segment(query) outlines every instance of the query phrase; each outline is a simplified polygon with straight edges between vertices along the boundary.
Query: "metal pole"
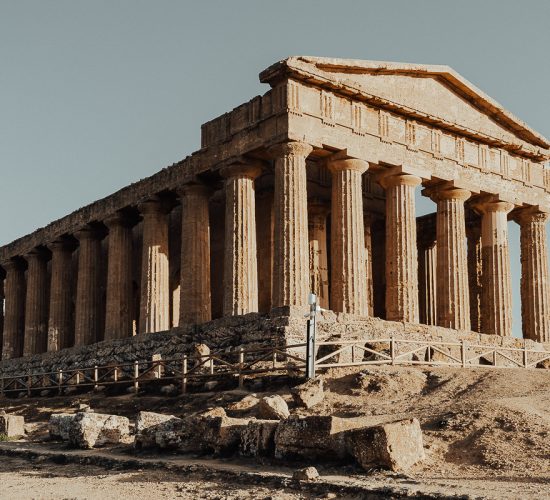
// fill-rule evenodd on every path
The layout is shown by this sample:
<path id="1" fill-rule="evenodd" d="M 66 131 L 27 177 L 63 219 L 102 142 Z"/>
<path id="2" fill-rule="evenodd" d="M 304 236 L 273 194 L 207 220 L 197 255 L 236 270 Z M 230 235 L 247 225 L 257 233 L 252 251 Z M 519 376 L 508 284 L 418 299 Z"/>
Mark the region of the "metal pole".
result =
<path id="1" fill-rule="evenodd" d="M 307 324 L 306 351 L 306 376 L 307 380 L 315 378 L 315 347 L 316 325 L 316 314 L 319 309 L 317 305 L 317 299 L 315 294 L 311 293 L 309 297 L 310 312 L 306 316 L 308 317 Z"/>

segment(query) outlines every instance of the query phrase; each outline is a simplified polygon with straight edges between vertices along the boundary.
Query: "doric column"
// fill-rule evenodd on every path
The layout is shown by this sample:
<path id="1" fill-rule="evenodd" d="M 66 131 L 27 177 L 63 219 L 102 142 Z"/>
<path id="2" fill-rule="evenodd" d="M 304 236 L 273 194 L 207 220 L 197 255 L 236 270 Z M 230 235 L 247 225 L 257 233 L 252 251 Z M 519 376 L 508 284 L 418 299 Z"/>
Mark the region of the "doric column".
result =
<path id="1" fill-rule="evenodd" d="M 4 278 L 0 273 L 0 361 L 2 358 L 1 356 L 3 343 L 4 321 Z"/>
<path id="2" fill-rule="evenodd" d="M 169 313 L 170 301 L 169 272 L 169 253 L 168 220 L 166 212 L 160 200 L 155 198 L 140 204 L 139 209 L 143 217 L 143 232 L 140 311 L 139 333 L 150 333 L 168 330 L 170 326 L 170 317 Z"/>
<path id="3" fill-rule="evenodd" d="M 382 177 L 380 181 L 386 192 L 386 319 L 392 321 L 401 321 L 418 323 L 419 319 L 418 290 L 418 268 L 415 205 L 415 188 L 423 182 L 420 177 L 405 174 Z"/>
<path id="4" fill-rule="evenodd" d="M 321 202 L 316 201 L 309 204 L 308 209 L 309 246 L 310 252 L 309 258 L 310 270 L 310 290 L 317 295 L 319 305 L 325 309 L 329 308 L 328 258 L 327 253 L 327 218 L 329 211 L 328 207 Z"/>
<path id="5" fill-rule="evenodd" d="M 368 163 L 362 160 L 354 159 L 332 160 L 328 165 L 332 175 L 331 257 L 332 264 L 331 275 L 331 308 L 336 312 L 342 312 L 364 316 L 368 315 L 367 296 L 367 285 L 365 252 L 362 188 L 362 175 L 368 168 Z"/>
<path id="6" fill-rule="evenodd" d="M 24 321 L 25 317 L 25 280 L 23 263 L 19 260 L 10 260 L 3 263 L 2 266 L 6 272 L 6 277 L 4 286 L 5 296 L 5 309 L 2 359 L 11 359 L 23 356 Z"/>
<path id="7" fill-rule="evenodd" d="M 132 232 L 131 225 L 126 216 L 120 213 L 115 213 L 104 221 L 109 230 L 108 237 L 107 277 L 105 329 L 104 339 L 109 340 L 128 337 L 132 336 L 133 305 L 132 272 Z"/>
<path id="8" fill-rule="evenodd" d="M 80 242 L 78 258 L 78 268 L 75 311 L 75 346 L 89 345 L 98 341 L 101 321 L 100 302 L 101 242 L 100 237 L 95 229 L 87 227 L 73 234 Z"/>
<path id="9" fill-rule="evenodd" d="M 482 228 L 481 232 L 483 264 L 482 287 L 482 333 L 504 336 L 510 336 L 512 332 L 512 301 L 507 215 L 514 208 L 513 204 L 496 200 L 490 200 L 477 204 L 477 208 L 482 214 Z"/>
<path id="10" fill-rule="evenodd" d="M 437 251 L 437 324 L 443 327 L 469 331 L 471 327 L 468 279 L 468 265 L 466 241 L 465 216 L 464 202 L 470 197 L 471 193 L 462 189 L 444 186 L 446 187 L 435 187 L 429 190 L 431 198 L 437 205 L 436 227 Z"/>
<path id="11" fill-rule="evenodd" d="M 519 210 L 516 219 L 520 226 L 521 258 L 522 273 L 521 278 L 522 322 L 524 338 L 540 342 L 550 342 L 550 279 L 548 267 L 548 254 L 546 224 L 550 217 L 548 213 L 542 212 L 535 208 Z"/>
<path id="12" fill-rule="evenodd" d="M 25 323 L 23 356 L 29 356 L 46 352 L 47 348 L 48 308 L 48 287 L 47 262 L 45 252 L 40 250 L 35 250 L 25 256 L 28 264 L 25 310 Z"/>
<path id="13" fill-rule="evenodd" d="M 72 258 L 73 246 L 67 242 L 62 240 L 56 240 L 47 247 L 52 251 L 51 270 L 50 300 L 49 309 L 48 334 L 48 342 L 47 351 L 55 351 L 70 347 L 74 344 L 74 338 L 72 288 Z"/>
<path id="14" fill-rule="evenodd" d="M 374 291 L 373 268 L 373 256 L 372 233 L 372 227 L 374 219 L 371 212 L 364 211 L 363 215 L 364 227 L 365 253 L 366 283 L 367 281 L 367 306 L 368 316 L 374 316 Z"/>
<path id="15" fill-rule="evenodd" d="M 207 186 L 200 184 L 187 184 L 180 189 L 182 212 L 180 286 L 180 324 L 194 324 L 206 322 L 211 320 L 210 253 L 210 237 L 209 204 L 210 190 Z"/>
<path id="16" fill-rule="evenodd" d="M 307 190 L 306 159 L 313 148 L 309 144 L 298 142 L 287 142 L 271 147 L 270 152 L 275 159 L 275 177 L 274 200 L 275 229 L 273 307 L 292 306 L 307 307 L 309 288 L 309 256 L 307 212 Z"/>
<path id="17" fill-rule="evenodd" d="M 481 308 L 482 300 L 482 269 L 483 265 L 481 235 L 481 221 L 471 217 L 468 221 L 466 227 L 468 262 L 468 273 L 470 306 L 471 330 L 477 332 L 482 332 L 481 320 L 482 312 Z"/>
<path id="18" fill-rule="evenodd" d="M 261 172 L 261 167 L 257 165 L 236 164 L 223 169 L 222 174 L 226 179 L 225 184 L 226 196 L 224 282 L 224 315 L 229 316 L 245 314 L 258 311 L 258 291 L 256 226 L 254 180 Z"/>
<path id="19" fill-rule="evenodd" d="M 428 232 L 428 227 L 423 227 L 421 233 L 419 227 L 418 239 L 419 305 L 419 315 L 421 323 L 429 325 L 437 325 L 437 282 L 436 278 L 437 272 L 437 250 L 435 229 Z"/>
<path id="20" fill-rule="evenodd" d="M 260 192 L 256 192 L 256 209 L 257 243 L 258 277 L 258 303 L 259 311 L 265 313 L 270 312 L 272 301 L 273 279 L 273 273 L 274 231 L 274 211 L 273 202 L 274 198 L 272 189 Z"/>

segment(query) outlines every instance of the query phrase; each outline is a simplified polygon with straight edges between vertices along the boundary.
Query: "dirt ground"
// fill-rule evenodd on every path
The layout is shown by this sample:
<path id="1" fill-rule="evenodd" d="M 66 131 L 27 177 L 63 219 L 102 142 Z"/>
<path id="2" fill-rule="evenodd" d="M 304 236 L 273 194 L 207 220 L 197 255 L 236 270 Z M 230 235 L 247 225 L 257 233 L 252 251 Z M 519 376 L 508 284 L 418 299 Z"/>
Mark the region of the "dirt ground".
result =
<path id="1" fill-rule="evenodd" d="M 550 498 L 550 370 L 395 367 L 387 366 L 364 369 L 339 369 L 324 374 L 326 393 L 324 402 L 309 410 L 293 407 L 288 379 L 274 380 L 260 391 L 233 390 L 222 393 L 207 393 L 170 398 L 148 395 L 123 395 L 111 397 L 95 394 L 43 399 L 0 400 L 0 407 L 27 416 L 29 440 L 41 441 L 44 437 L 44 424 L 52 412 L 69 409 L 77 402 L 87 402 L 97 411 L 134 417 L 139 409 L 174 414 L 180 416 L 215 406 L 223 406 L 231 416 L 254 416 L 257 408 L 238 404 L 245 396 L 279 393 L 288 401 L 293 414 L 328 414 L 344 417 L 360 417 L 371 424 L 414 416 L 421 421 L 427 458 L 400 478 L 351 468 L 323 471 L 323 464 L 318 464 L 321 474 L 379 487 L 388 484 L 406 487 L 405 497 L 423 491 L 443 497 L 482 498 Z M 90 466 L 68 465 L 59 468 L 21 462 L 9 465 L 15 459 L 2 457 L 0 461 L 0 498 L 112 498 L 132 495 L 138 498 L 307 498 L 310 493 L 294 489 L 276 489 L 260 485 L 236 484 L 235 480 L 218 482 L 192 477 L 178 478 L 161 471 L 126 471 L 111 473 Z"/>

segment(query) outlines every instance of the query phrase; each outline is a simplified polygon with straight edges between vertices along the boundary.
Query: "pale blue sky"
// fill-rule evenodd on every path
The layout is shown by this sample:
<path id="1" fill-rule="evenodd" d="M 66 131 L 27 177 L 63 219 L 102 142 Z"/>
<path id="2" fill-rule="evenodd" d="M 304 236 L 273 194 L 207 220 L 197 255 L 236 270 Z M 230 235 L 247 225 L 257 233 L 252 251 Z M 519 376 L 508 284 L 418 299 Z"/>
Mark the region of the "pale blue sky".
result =
<path id="1" fill-rule="evenodd" d="M 449 65 L 544 135 L 550 137 L 550 29 L 550 2 L 543 0 L 519 1 L 501 0 L 387 0 L 383 1 L 315 0 L 179 0 L 0 0 L 0 245 L 10 241 L 180 159 L 200 147 L 200 124 L 267 90 L 258 81 L 257 74 L 272 63 L 290 55 L 311 55 Z M 510 224 L 514 286 L 515 332 L 519 333 L 519 258 L 517 226 Z M 434 210 L 430 201 L 420 200 L 419 213 Z"/>

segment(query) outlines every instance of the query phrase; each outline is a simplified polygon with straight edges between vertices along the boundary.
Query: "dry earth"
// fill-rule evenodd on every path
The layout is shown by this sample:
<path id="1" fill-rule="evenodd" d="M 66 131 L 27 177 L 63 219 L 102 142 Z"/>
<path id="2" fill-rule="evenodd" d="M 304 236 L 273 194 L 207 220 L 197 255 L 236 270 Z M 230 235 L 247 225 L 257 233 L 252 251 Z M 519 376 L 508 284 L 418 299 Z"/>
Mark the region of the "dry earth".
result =
<path id="1" fill-rule="evenodd" d="M 503 369 L 408 368 L 386 366 L 363 369 L 338 369 L 325 374 L 326 397 L 323 403 L 309 410 L 290 407 L 292 412 L 302 414 L 330 414 L 343 417 L 359 417 L 373 423 L 415 416 L 422 422 L 427 459 L 404 475 L 362 471 L 351 465 L 338 468 L 318 463 L 322 481 L 361 485 L 366 489 L 387 486 L 401 488 L 401 496 L 425 494 L 447 496 L 464 495 L 468 498 L 550 498 L 550 372 L 545 370 Z M 214 479 L 159 470 L 108 471 L 104 468 L 72 464 L 61 467 L 44 462 L 3 457 L 0 461 L 0 497 L 5 498 L 110 498 L 132 496 L 142 498 L 298 498 L 319 497 L 319 492 L 295 489 L 295 485 L 276 487 L 237 478 Z M 89 402 L 96 410 L 134 417 L 137 410 L 142 409 L 183 415 L 213 406 L 229 407 L 252 393 L 245 391 L 230 391 L 223 393 L 205 393 L 174 398 L 126 395 L 107 398 L 97 394 L 45 399 L 0 400 L 0 406 L 25 416 L 30 423 L 28 440 L 38 442 L 44 438 L 44 423 L 52 412 L 71 407 L 76 401 Z M 288 379 L 275 380 L 254 395 L 278 393 L 291 402 Z M 284 476 L 303 464 L 264 463 L 262 467 Z M 259 466 L 239 459 L 232 459 L 223 466 L 255 470 Z M 254 415 L 256 408 L 237 406 L 227 412 L 236 416 Z M 198 460 L 216 466 L 217 460 L 187 457 L 188 464 Z M 335 494 L 341 498 L 354 498 L 349 493 Z M 293 468 L 283 470 L 284 464 Z"/>

